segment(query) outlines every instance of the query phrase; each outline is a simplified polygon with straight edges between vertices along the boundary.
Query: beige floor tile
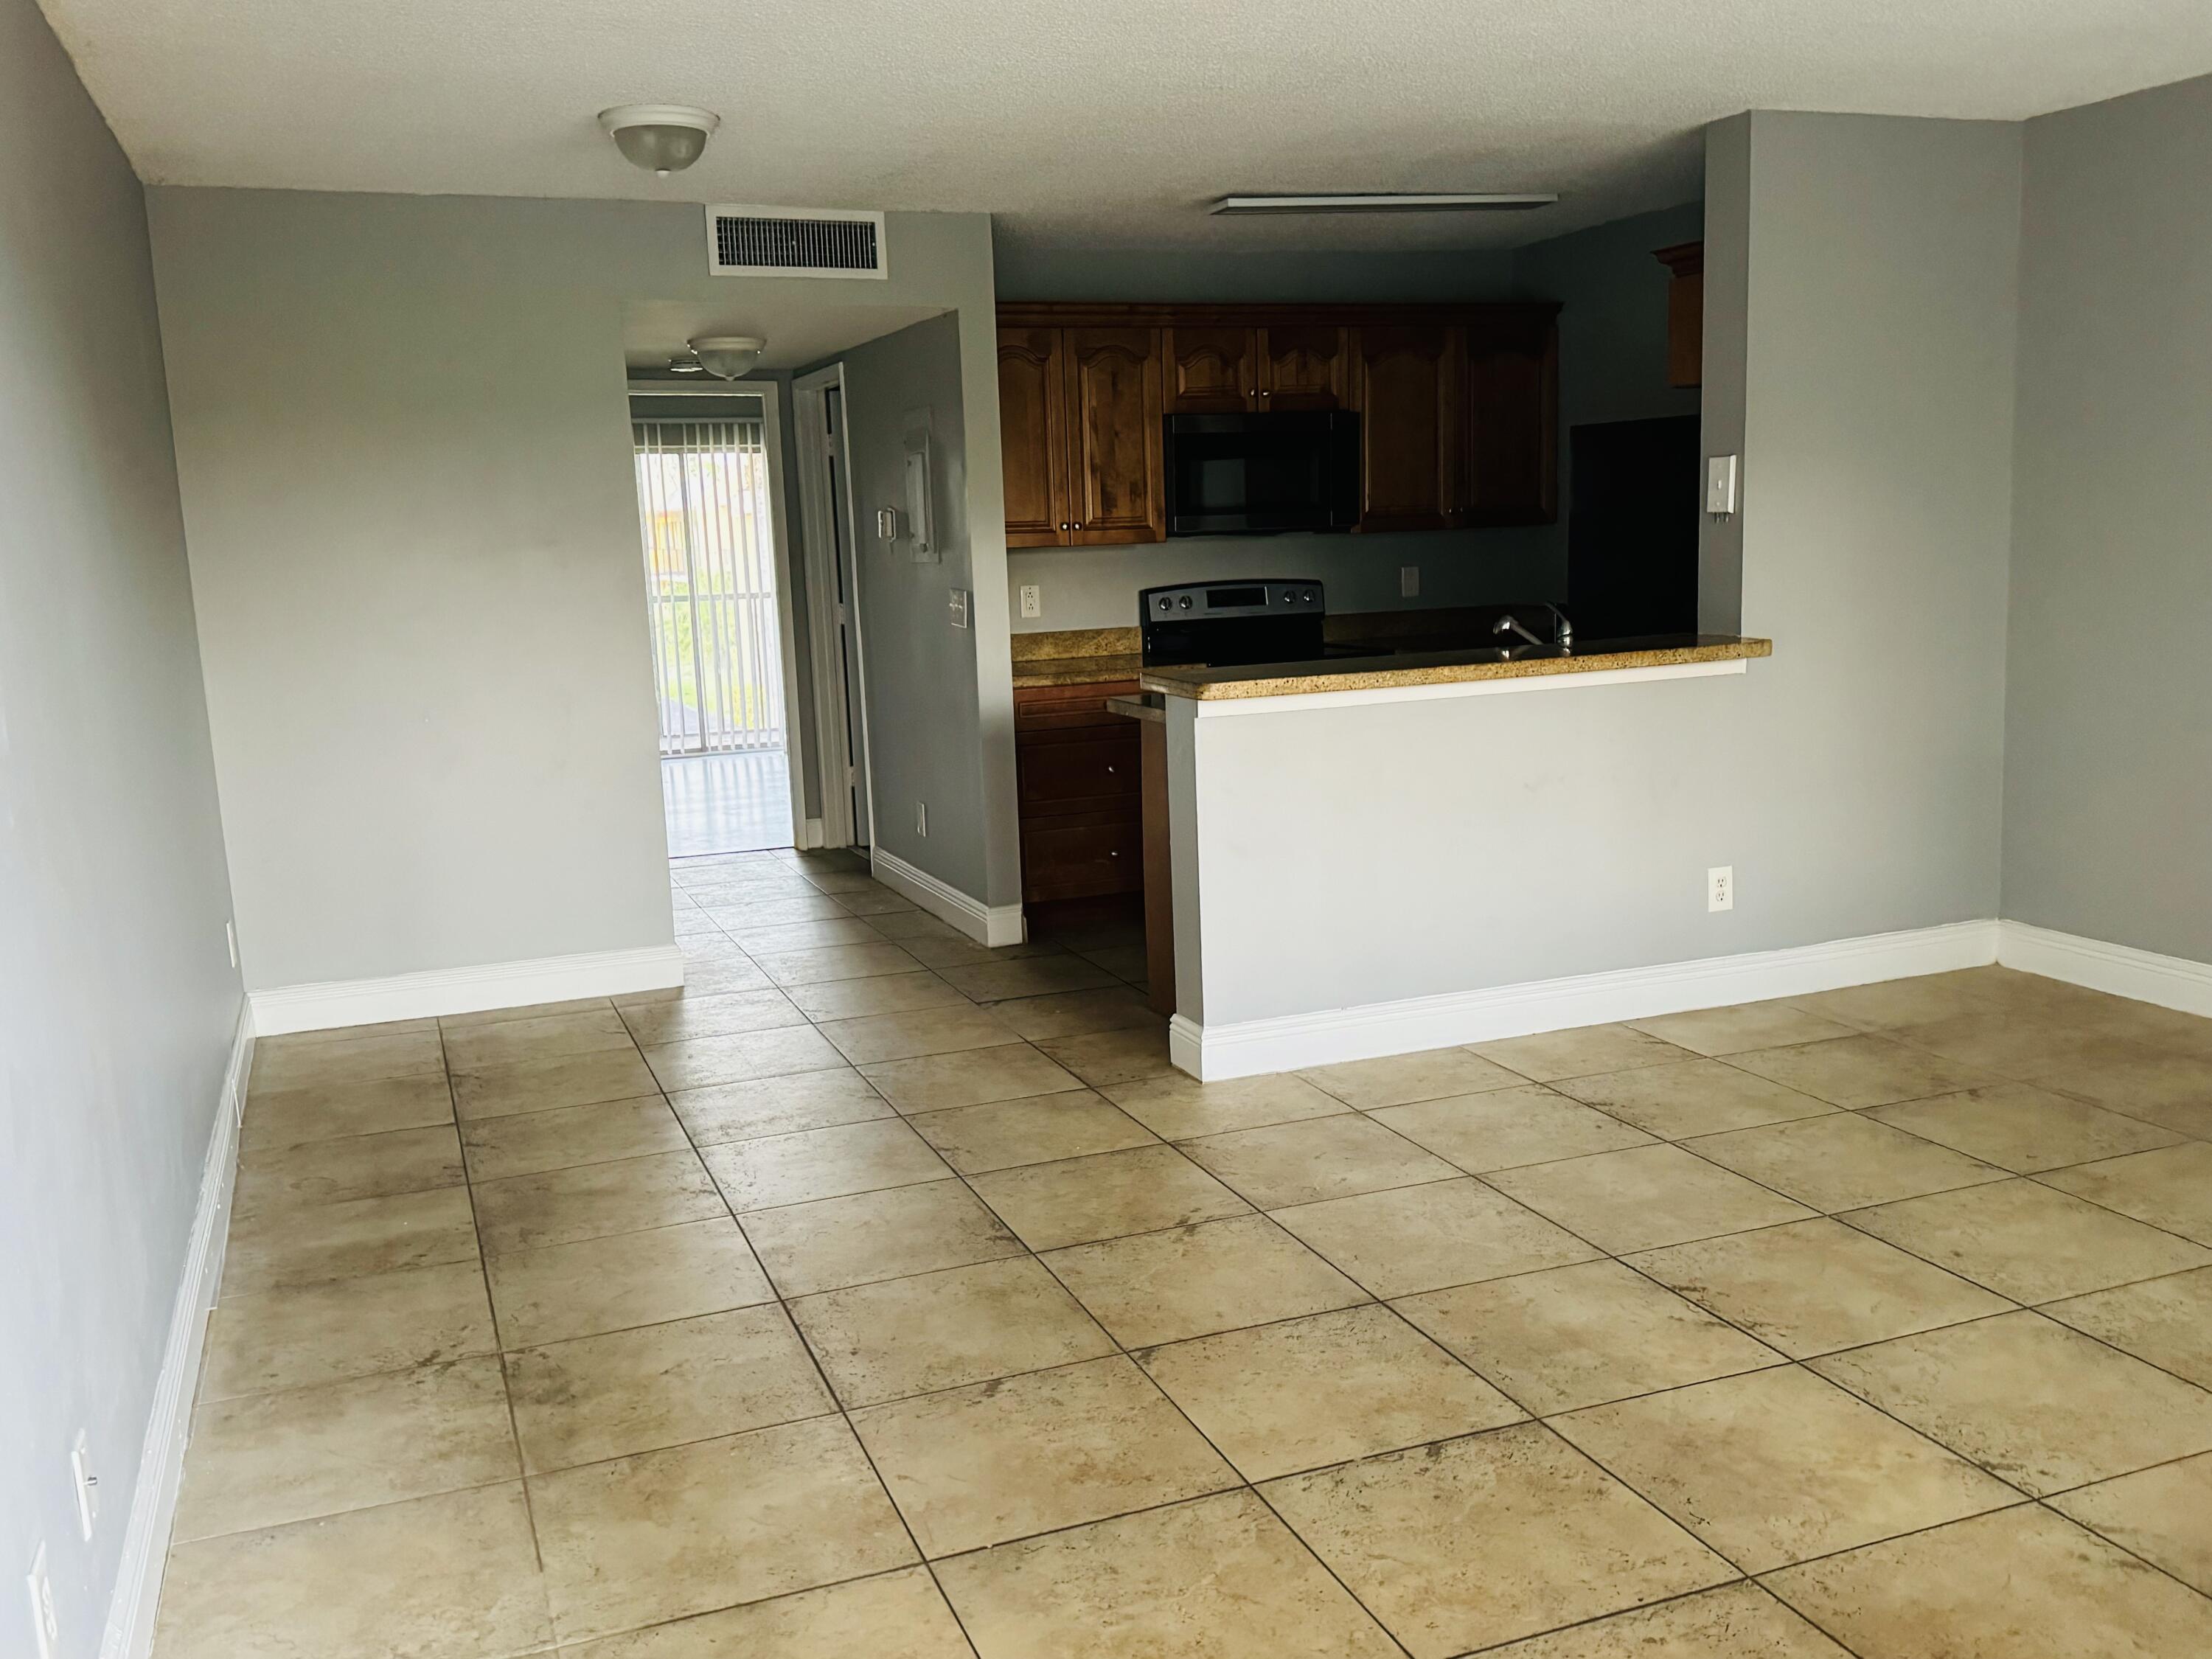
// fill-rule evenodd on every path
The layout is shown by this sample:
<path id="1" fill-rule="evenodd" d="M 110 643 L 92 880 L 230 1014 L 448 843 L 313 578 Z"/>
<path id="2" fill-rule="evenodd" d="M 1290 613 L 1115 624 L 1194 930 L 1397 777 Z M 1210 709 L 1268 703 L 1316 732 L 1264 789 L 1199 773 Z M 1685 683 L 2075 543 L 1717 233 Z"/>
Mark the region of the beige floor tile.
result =
<path id="1" fill-rule="evenodd" d="M 696 1145 L 708 1145 L 893 1117 L 896 1111 L 855 1072 L 846 1069 L 819 1071 L 726 1085 L 671 1095 L 669 1103 Z"/>
<path id="2" fill-rule="evenodd" d="M 1715 1584 L 1736 1576 L 1728 1565 L 1632 1492 L 1537 1425 L 1526 1425 L 1268 1483 L 1263 1496 L 1417 1659 L 1455 1655 Z"/>
<path id="3" fill-rule="evenodd" d="M 1474 1051 L 1526 1078 L 1540 1082 L 1625 1070 L 1644 1065 L 1688 1059 L 1688 1052 L 1626 1025 L 1613 1024 L 1569 1029 L 1473 1045 Z"/>
<path id="4" fill-rule="evenodd" d="M 918 963 L 896 974 L 851 980 L 828 981 L 787 988 L 787 994 L 810 1018 L 823 1021 L 858 1018 L 929 1008 L 956 1007 L 967 1005 L 969 1000 L 936 975 L 921 969 Z"/>
<path id="5" fill-rule="evenodd" d="M 1155 1133 L 1173 1140 L 1339 1114 L 1348 1110 L 1341 1102 L 1300 1078 L 1288 1075 L 1261 1076 L 1208 1085 L 1178 1072 L 1105 1088 L 1100 1091 Z"/>
<path id="6" fill-rule="evenodd" d="M 641 994 L 635 997 L 614 999 L 617 1006 L 625 1010 L 647 1002 L 668 1003 L 741 991 L 769 988 L 772 983 L 760 968 L 734 945 L 717 936 L 712 942 L 693 938 L 681 941 L 684 955 L 684 985 L 676 990 Z"/>
<path id="7" fill-rule="evenodd" d="M 449 1123 L 280 1147 L 262 1147 L 243 1154 L 236 1178 L 233 1211 L 246 1215 L 264 1210 L 297 1209 L 461 1185 L 465 1180 L 455 1127 Z"/>
<path id="8" fill-rule="evenodd" d="M 1352 1107 L 1364 1109 L 1399 1105 L 1513 1086 L 1522 1081 L 1521 1075 L 1467 1048 L 1451 1048 L 1344 1063 L 1304 1071 L 1298 1074 Z"/>
<path id="9" fill-rule="evenodd" d="M 1651 1133 L 1674 1139 L 1835 1113 L 1832 1105 L 1718 1060 L 1700 1059 L 1564 1079 L 1553 1085 L 1562 1092 Z"/>
<path id="10" fill-rule="evenodd" d="M 2025 1505 L 1791 1569 L 1768 1580 L 1771 1589 L 1868 1659 L 2169 1659 L 2212 1651 L 2212 1602 L 2039 1506 Z"/>
<path id="11" fill-rule="evenodd" d="M 520 1474 L 499 1362 L 489 1354 L 318 1386 L 208 1401 L 193 1412 L 190 1449 L 172 1537 L 180 1542 L 507 1480 Z"/>
<path id="12" fill-rule="evenodd" d="M 914 1547 L 842 1418 L 830 1415 L 531 1478 L 529 1491 L 555 1626 L 563 1641 L 574 1641 L 883 1571 L 914 1561 Z"/>
<path id="13" fill-rule="evenodd" d="M 432 1126 L 453 1121 L 450 1086 L 441 1073 L 371 1081 L 260 1091 L 249 1098 L 241 1127 L 240 1146 L 246 1154 L 263 1148 Z"/>
<path id="14" fill-rule="evenodd" d="M 769 922 L 746 913 L 743 921 L 726 924 L 725 930 L 752 955 L 779 953 L 835 945 L 865 945 L 880 942 L 884 937 L 859 918 L 848 914 L 842 917 Z"/>
<path id="15" fill-rule="evenodd" d="M 1042 1260 L 1124 1347 L 1144 1346 L 1352 1305 L 1368 1299 L 1364 1291 L 1264 1217 L 1232 1218 L 1053 1251 Z"/>
<path id="16" fill-rule="evenodd" d="M 1648 1145 L 1653 1138 L 1625 1122 L 1541 1086 L 1525 1085 L 1377 1110 L 1374 1118 L 1462 1169 L 1477 1172 Z"/>
<path id="17" fill-rule="evenodd" d="M 1524 1417 L 1520 1409 L 1386 1308 L 1364 1305 L 1140 1351 L 1136 1357 L 1152 1377 L 1249 1480 L 1258 1480 L 1493 1428 Z"/>
<path id="18" fill-rule="evenodd" d="M 1381 1124 L 1354 1113 L 1229 1133 L 1182 1142 L 1186 1155 L 1260 1208 L 1274 1208 L 1458 1176 L 1458 1170 Z"/>
<path id="19" fill-rule="evenodd" d="M 2039 1303 L 2212 1263 L 2212 1252 L 2035 1182 L 2019 1179 L 1851 1212 L 1844 1218 L 1852 1224 L 2019 1302 Z"/>
<path id="20" fill-rule="evenodd" d="M 1838 1221 L 1823 1218 L 1677 1246 L 1630 1257 L 1630 1264 L 1793 1358 L 1827 1352 L 2002 1312 L 2012 1305 L 2005 1299 Z"/>
<path id="21" fill-rule="evenodd" d="M 1899 1339 L 1810 1362 L 1814 1370 L 2026 1491 L 2040 1496 L 2212 1448 L 2212 1395 L 2036 1313 L 2025 1311 Z"/>
<path id="22" fill-rule="evenodd" d="M 495 1351 L 495 1344 L 482 1270 L 474 1261 L 299 1287 L 226 1297 L 211 1314 L 198 1398 L 204 1401 L 276 1389 L 303 1387 Z"/>
<path id="23" fill-rule="evenodd" d="M 1285 1207 L 1273 1217 L 1281 1225 L 1376 1297 L 1389 1297 L 1589 1260 L 1600 1252 L 1537 1214 L 1477 1181 L 1462 1178 Z"/>
<path id="24" fill-rule="evenodd" d="M 2045 1304 L 2041 1310 L 2045 1315 L 2212 1390 L 2212 1269 L 2203 1268 Z"/>
<path id="25" fill-rule="evenodd" d="M 358 1042 L 368 1038 L 436 1032 L 443 1022 L 434 1016 L 265 1036 L 258 1040 L 258 1046 L 273 1054 L 296 1048 L 338 1042 Z"/>
<path id="26" fill-rule="evenodd" d="M 588 1011 L 548 1014 L 446 1030 L 443 1040 L 447 1065 L 453 1071 L 479 1072 L 492 1066 L 524 1060 L 620 1049 L 633 1046 L 629 1030 L 611 1003 Z"/>
<path id="27" fill-rule="evenodd" d="M 855 1412 L 853 1425 L 926 1556 L 936 1558 L 1189 1498 L 1237 1485 L 1236 1473 L 1129 1358 L 1116 1356 L 944 1392 Z"/>
<path id="28" fill-rule="evenodd" d="M 506 1358 L 507 1384 L 525 1466 L 532 1474 L 732 1434 L 835 1412 L 836 1407 L 784 1312 L 772 1304 L 605 1334 L 509 1352 Z"/>
<path id="29" fill-rule="evenodd" d="M 1761 1588 L 1748 1583 L 1729 1585 L 1533 1638 L 1495 1650 L 1495 1659 L 1850 1659 L 1850 1654 Z"/>
<path id="30" fill-rule="evenodd" d="M 1720 1055 L 1851 1035 L 1851 1027 L 1778 1000 L 1680 1013 L 1629 1022 L 1632 1028 L 1700 1054 Z"/>
<path id="31" fill-rule="evenodd" d="M 688 1150 L 479 1182 L 472 1188 L 484 1250 L 492 1255 L 708 1218 L 726 1213 L 721 1198 L 696 1152 Z"/>
<path id="32" fill-rule="evenodd" d="M 1155 1144 L 1154 1135 L 1094 1092 L 1078 1091 L 915 1115 L 907 1121 L 959 1172 L 975 1174 Z"/>
<path id="33" fill-rule="evenodd" d="M 1620 1254 L 1806 1218 L 1808 1209 L 1673 1146 L 1654 1146 L 1495 1172 L 1485 1177 L 1492 1184 L 1602 1249 Z"/>
<path id="34" fill-rule="evenodd" d="M 836 896 L 836 902 L 850 914 L 866 917 L 872 921 L 878 918 L 897 915 L 918 916 L 923 915 L 911 902 L 884 887 L 877 886 L 869 889 L 842 890 Z"/>
<path id="35" fill-rule="evenodd" d="M 1781 1355 L 1616 1261 L 1597 1261 L 1409 1297 L 1392 1304 L 1402 1315 L 1532 1413 L 1549 1414 L 1781 1364 Z"/>
<path id="36" fill-rule="evenodd" d="M 518 1481 L 408 1500 L 280 1527 L 180 1544 L 171 1553 L 163 1583 L 154 1650 L 159 1659 L 495 1659 L 541 1650 L 553 1638 L 521 1483 Z"/>
<path id="37" fill-rule="evenodd" d="M 2212 1057 L 2212 1018 L 2142 1003 L 2129 1003 L 2124 1012 L 2102 1023 L 2105 1030 L 2163 1050 L 2203 1057 Z"/>
<path id="38" fill-rule="evenodd" d="M 824 1024 L 822 1033 L 855 1066 L 1002 1046 L 1019 1040 L 1016 1033 L 989 1009 L 965 1004 L 869 1016 Z"/>
<path id="39" fill-rule="evenodd" d="M 811 892 L 805 896 L 763 896 L 736 905 L 716 904 L 715 908 L 732 908 L 746 922 L 767 925 L 799 921 L 842 919 L 852 914 L 837 900 L 820 892 Z"/>
<path id="40" fill-rule="evenodd" d="M 962 1052 L 877 1063 L 860 1067 L 861 1073 L 902 1113 L 915 1113 L 1035 1097 L 1083 1088 L 1081 1081 L 1034 1048 L 1020 1042 Z"/>
<path id="41" fill-rule="evenodd" d="M 1818 1210 L 1852 1209 L 2007 1179 L 2007 1171 L 1884 1124 L 1852 1114 L 1839 1114 L 1700 1138 L 1689 1144 L 1697 1154 Z"/>
<path id="42" fill-rule="evenodd" d="M 222 1289 L 225 1296 L 477 1259 L 478 1243 L 470 1194 L 462 1187 L 234 1217 L 225 1255 Z"/>
<path id="43" fill-rule="evenodd" d="M 2027 1084 L 2003 1083 L 1876 1109 L 1867 1115 L 2017 1173 L 2031 1173 L 2174 1144 L 2180 1137 L 2171 1131 Z"/>
<path id="44" fill-rule="evenodd" d="M 1995 1006 L 1992 993 L 1970 977 L 1945 974 L 1880 982 L 1789 999 L 1795 1006 L 1817 1015 L 1866 1030 L 1885 1030 L 1923 1024 L 1962 1015 L 1989 1012 Z"/>
<path id="45" fill-rule="evenodd" d="M 1890 1034 L 1897 1040 L 2007 1079 L 2033 1082 L 2052 1071 L 2080 1063 L 2085 1055 L 2094 1054 L 2107 1040 L 2043 1011 L 2014 1009 L 1962 1014 L 1899 1029 Z"/>
<path id="46" fill-rule="evenodd" d="M 1060 957 L 1063 953 L 1062 946 L 1047 940 L 1034 939 L 1007 946 L 988 947 L 954 929 L 949 927 L 908 934 L 900 943 L 921 961 L 936 970 L 1036 957 Z"/>
<path id="47" fill-rule="evenodd" d="M 478 1182 L 684 1150 L 690 1145 L 682 1127 L 663 1097 L 654 1095 L 641 1098 L 468 1121 L 462 1133 L 470 1176 Z"/>
<path id="48" fill-rule="evenodd" d="M 680 997 L 659 1002 L 636 1005 L 623 1011 L 623 1018 L 635 1041 L 641 1047 L 655 1047 L 699 1039 L 802 1024 L 807 1017 L 780 990 L 765 988 Z"/>
<path id="49" fill-rule="evenodd" d="M 811 1025 L 797 1025 L 686 1041 L 648 1048 L 642 1052 L 662 1090 L 673 1091 L 815 1071 L 842 1069 L 847 1063 L 836 1048 Z"/>
<path id="50" fill-rule="evenodd" d="M 2041 1177 L 2045 1182 L 2122 1214 L 2202 1244 L 2212 1245 L 2212 1144 L 2191 1142 L 2053 1171 Z"/>
<path id="51" fill-rule="evenodd" d="M 936 1571 L 981 1659 L 1038 1659 L 1078 1655 L 1097 1659 L 1281 1659 L 1291 1655 L 1327 1655 L 1331 1659 L 1395 1659 L 1401 1650 L 1256 1497 L 1233 1492 L 946 1560 Z"/>
<path id="52" fill-rule="evenodd" d="M 760 968 L 775 985 L 787 987 L 912 972 L 922 965 L 902 947 L 884 942 L 828 946 L 763 955 L 756 959 Z"/>
<path id="53" fill-rule="evenodd" d="M 1171 1228 L 1246 1213 L 1250 1206 L 1170 1146 L 1157 1146 L 976 1175 L 969 1182 L 1031 1250 L 1041 1250 Z"/>
<path id="54" fill-rule="evenodd" d="M 903 945 L 913 939 L 966 939 L 964 935 L 935 916 L 911 908 L 902 910 L 871 914 L 865 919 L 879 937 Z"/>
<path id="55" fill-rule="evenodd" d="M 502 1346 L 511 1349 L 769 1302 L 775 1295 L 735 1222 L 724 1217 L 491 1257 L 485 1265 Z"/>
<path id="56" fill-rule="evenodd" d="M 958 1180 L 945 1180 L 747 1212 L 743 1224 L 749 1239 L 782 1294 L 793 1297 L 1018 1255 L 1023 1248 L 1013 1234 Z"/>
<path id="57" fill-rule="evenodd" d="M 1948 1093 L 1992 1081 L 1976 1071 L 1933 1054 L 1873 1035 L 1858 1035 L 1797 1045 L 1730 1054 L 1728 1063 L 1814 1097 L 1844 1108 L 1859 1109 Z"/>
<path id="58" fill-rule="evenodd" d="M 946 967 L 941 973 L 945 981 L 972 1000 L 984 1003 L 1115 986 L 1118 982 L 1115 975 L 1089 962 L 1071 955 L 1054 955 Z"/>
<path id="59" fill-rule="evenodd" d="M 1036 1260 L 1021 1257 L 917 1275 L 798 1298 L 789 1309 L 844 1405 L 850 1408 L 1103 1356 L 1114 1346 L 1082 1308 Z"/>
<path id="60" fill-rule="evenodd" d="M 1164 1028 L 1164 1021 L 1151 1010 L 1143 995 L 1123 987 L 1048 994 L 997 1004 L 994 1012 L 1024 1039 L 1033 1042 L 1128 1029 Z"/>
<path id="61" fill-rule="evenodd" d="M 2212 1054 L 2189 1054 L 2154 1048 L 2124 1038 L 2113 1038 L 2109 1049 L 2087 1057 L 2077 1066 L 2057 1068 L 2039 1080 L 2051 1088 L 2086 1097 L 2105 1106 L 2196 1135 L 2212 1134 Z"/>
<path id="62" fill-rule="evenodd" d="M 562 1659 L 830 1659 L 847 1655 L 869 1659 L 973 1659 L 972 1650 L 926 1568 L 913 1567 L 711 1613 L 564 1650 Z"/>
<path id="63" fill-rule="evenodd" d="M 368 1036 L 319 1035 L 306 1042 L 283 1038 L 266 1039 L 256 1045 L 249 1093 L 365 1082 L 402 1076 L 439 1074 L 446 1069 L 443 1048 L 434 1024 L 427 1029 Z"/>
<path id="64" fill-rule="evenodd" d="M 925 1140 L 902 1121 L 885 1119 L 710 1146 L 701 1153 L 733 1211 L 744 1212 L 948 1178 L 951 1172 Z"/>
<path id="65" fill-rule="evenodd" d="M 525 1060 L 476 1073 L 456 1073 L 452 1081 L 457 1113 L 463 1119 L 541 1110 L 640 1097 L 658 1092 L 660 1088 L 639 1051 L 629 1047 L 585 1054 Z"/>
<path id="66" fill-rule="evenodd" d="M 1145 1078 L 1166 1074 L 1174 1069 L 1169 1057 L 1165 1025 L 1149 1024 L 1099 1032 L 1041 1040 L 1038 1046 L 1053 1059 L 1088 1084 L 1097 1087 L 1131 1082 Z"/>
<path id="67" fill-rule="evenodd" d="M 2129 1474 L 2057 1497 L 2051 1503 L 2063 1513 L 2208 1595 L 2212 1595 L 2212 1455 L 2203 1455 Z"/>
<path id="68" fill-rule="evenodd" d="M 1784 1366 L 1586 1409 L 1551 1421 L 1557 1431 L 1741 1568 L 1755 1573 L 1954 1520 L 2018 1500 L 2012 1488 L 1805 1370 Z"/>

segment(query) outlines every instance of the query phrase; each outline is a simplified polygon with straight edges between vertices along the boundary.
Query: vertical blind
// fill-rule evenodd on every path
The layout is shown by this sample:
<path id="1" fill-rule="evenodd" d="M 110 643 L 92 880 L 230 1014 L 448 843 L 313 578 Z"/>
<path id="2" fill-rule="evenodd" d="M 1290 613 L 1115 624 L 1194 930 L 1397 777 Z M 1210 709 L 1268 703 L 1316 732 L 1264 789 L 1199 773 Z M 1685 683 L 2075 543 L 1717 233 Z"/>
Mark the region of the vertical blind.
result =
<path id="1" fill-rule="evenodd" d="M 756 419 L 640 419 L 633 422 L 638 500 L 664 755 L 776 750 L 785 746 L 786 732 L 775 606 L 769 478 L 762 421 Z"/>

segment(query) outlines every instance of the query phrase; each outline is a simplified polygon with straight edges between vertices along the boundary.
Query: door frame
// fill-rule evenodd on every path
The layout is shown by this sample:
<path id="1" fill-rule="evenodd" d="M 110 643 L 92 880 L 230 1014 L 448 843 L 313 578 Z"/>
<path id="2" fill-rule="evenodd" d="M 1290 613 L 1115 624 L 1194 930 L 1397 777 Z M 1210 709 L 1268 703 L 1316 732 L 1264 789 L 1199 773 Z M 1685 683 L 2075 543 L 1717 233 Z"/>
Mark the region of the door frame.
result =
<path id="1" fill-rule="evenodd" d="M 813 714 L 822 795 L 819 845 L 832 848 L 854 846 L 861 826 L 854 820 L 852 782 L 856 759 L 868 781 L 867 845 L 875 846 L 874 771 L 868 731 L 864 639 L 860 620 L 861 562 L 848 441 L 850 409 L 842 362 L 793 379 L 794 429 L 799 456 L 799 506 L 804 532 L 811 656 L 816 695 Z M 836 390 L 843 416 L 833 447 L 845 480 L 842 540 L 850 555 L 852 614 L 845 619 L 859 707 L 851 710 L 838 635 L 836 508 L 829 485 L 833 446 L 824 417 L 828 392 Z M 861 752 L 853 755 L 848 734 L 858 731 Z"/>
<path id="2" fill-rule="evenodd" d="M 790 555 L 789 520 L 786 499 L 788 477 L 782 444 L 781 386 L 773 380 L 732 380 L 700 384 L 629 380 L 626 396 L 757 397 L 763 402 L 763 447 L 769 481 L 772 567 L 775 577 L 780 674 L 783 681 L 786 740 L 785 748 L 793 847 L 809 846 L 804 797 L 804 759 L 806 734 L 801 712 L 796 659 L 797 640 L 792 589 L 793 574 Z"/>

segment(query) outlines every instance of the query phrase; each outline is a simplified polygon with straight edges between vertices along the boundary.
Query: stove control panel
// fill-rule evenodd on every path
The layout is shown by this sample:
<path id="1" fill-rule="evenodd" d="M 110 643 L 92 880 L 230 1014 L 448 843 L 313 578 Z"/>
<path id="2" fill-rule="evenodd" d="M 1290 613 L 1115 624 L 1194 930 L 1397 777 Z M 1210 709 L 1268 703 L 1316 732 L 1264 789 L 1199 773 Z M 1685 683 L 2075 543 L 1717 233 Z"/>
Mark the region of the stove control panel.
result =
<path id="1" fill-rule="evenodd" d="M 1271 579 L 1263 580 L 1198 583 L 1145 590 L 1139 596 L 1140 621 L 1218 619 L 1288 615 L 1321 616 L 1326 613 L 1323 585 L 1315 580 Z"/>

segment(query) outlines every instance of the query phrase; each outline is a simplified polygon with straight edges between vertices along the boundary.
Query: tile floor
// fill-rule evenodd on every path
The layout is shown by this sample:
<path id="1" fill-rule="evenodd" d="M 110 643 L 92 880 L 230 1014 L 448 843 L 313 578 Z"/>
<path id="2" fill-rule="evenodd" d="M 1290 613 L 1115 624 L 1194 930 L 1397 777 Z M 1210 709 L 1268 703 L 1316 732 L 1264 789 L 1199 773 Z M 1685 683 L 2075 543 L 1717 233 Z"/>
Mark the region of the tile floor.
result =
<path id="1" fill-rule="evenodd" d="M 1118 930 L 985 952 L 836 858 L 783 853 L 677 866 L 688 991 L 267 1041 L 256 1058 L 222 1300 L 213 1319 L 160 1621 L 159 1659 L 1281 1659 L 1285 1656 L 1875 1659 L 2183 1659 L 2212 1644 L 2212 1024 L 1995 969 L 1206 1087 L 1171 1071 Z"/>
<path id="2" fill-rule="evenodd" d="M 793 838 L 788 755 L 783 749 L 667 757 L 662 763 L 665 813 L 670 856 L 679 860 L 700 855 L 790 848 Z"/>

